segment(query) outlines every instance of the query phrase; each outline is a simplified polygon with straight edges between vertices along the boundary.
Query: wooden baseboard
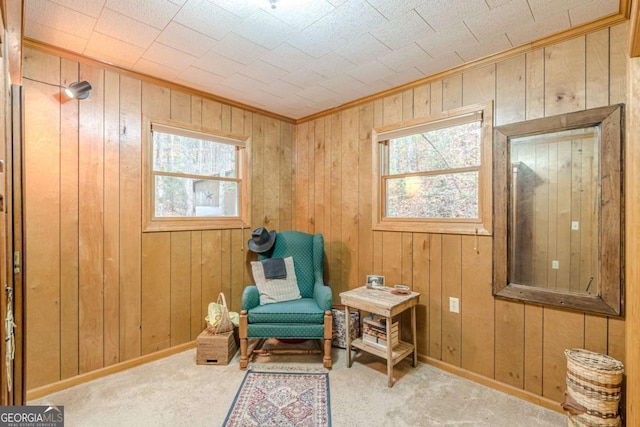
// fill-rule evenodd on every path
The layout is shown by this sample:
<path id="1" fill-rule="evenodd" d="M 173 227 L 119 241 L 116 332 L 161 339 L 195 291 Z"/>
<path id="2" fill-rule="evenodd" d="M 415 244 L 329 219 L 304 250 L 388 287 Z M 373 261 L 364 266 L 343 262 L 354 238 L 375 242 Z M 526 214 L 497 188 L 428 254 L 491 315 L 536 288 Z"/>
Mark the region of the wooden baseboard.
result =
<path id="1" fill-rule="evenodd" d="M 564 412 L 559 402 L 540 396 L 522 389 L 517 388 L 467 370 L 456 366 L 451 365 L 430 357 L 418 354 L 418 360 L 422 362 L 478 383 L 513 396 L 530 402 L 546 408 L 564 414 Z"/>
<path id="2" fill-rule="evenodd" d="M 196 347 L 196 341 L 192 341 L 152 353 L 86 373 L 33 389 L 27 391 L 26 396 L 27 402 L 50 394 L 56 392 L 96 379 L 119 372 L 144 364 L 170 356 Z"/>

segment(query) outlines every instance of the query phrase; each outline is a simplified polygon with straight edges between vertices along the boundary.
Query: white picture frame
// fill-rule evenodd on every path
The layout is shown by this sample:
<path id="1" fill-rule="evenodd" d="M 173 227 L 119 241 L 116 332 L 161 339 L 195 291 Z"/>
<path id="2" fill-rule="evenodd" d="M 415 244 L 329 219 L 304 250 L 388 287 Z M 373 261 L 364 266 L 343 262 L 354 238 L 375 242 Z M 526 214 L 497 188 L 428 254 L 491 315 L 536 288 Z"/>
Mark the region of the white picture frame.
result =
<path id="1" fill-rule="evenodd" d="M 385 286 L 384 283 L 384 276 L 378 275 L 367 275 L 366 278 L 366 286 L 370 288 L 380 288 Z"/>

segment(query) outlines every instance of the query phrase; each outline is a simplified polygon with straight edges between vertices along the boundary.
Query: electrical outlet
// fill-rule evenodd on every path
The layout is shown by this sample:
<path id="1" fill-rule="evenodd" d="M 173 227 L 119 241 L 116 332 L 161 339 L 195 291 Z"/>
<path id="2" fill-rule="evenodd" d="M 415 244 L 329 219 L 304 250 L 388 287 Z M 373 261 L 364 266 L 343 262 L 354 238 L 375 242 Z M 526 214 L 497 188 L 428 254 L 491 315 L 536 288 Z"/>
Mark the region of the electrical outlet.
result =
<path id="1" fill-rule="evenodd" d="M 552 269 L 559 269 L 559 261 L 557 260 L 552 260 Z"/>
<path id="2" fill-rule="evenodd" d="M 572 221 L 571 224 L 571 230 L 575 231 L 579 230 L 579 221 Z"/>
<path id="3" fill-rule="evenodd" d="M 450 312 L 459 313 L 459 299 L 457 298 L 451 297 L 449 298 Z"/>

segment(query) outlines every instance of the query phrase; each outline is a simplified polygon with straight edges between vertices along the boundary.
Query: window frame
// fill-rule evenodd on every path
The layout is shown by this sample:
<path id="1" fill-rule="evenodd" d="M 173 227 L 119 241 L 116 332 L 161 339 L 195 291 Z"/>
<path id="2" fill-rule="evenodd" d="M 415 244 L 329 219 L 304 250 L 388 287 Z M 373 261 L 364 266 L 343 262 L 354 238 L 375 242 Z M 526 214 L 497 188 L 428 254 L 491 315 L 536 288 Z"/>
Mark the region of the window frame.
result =
<path id="1" fill-rule="evenodd" d="M 467 234 L 492 235 L 492 182 L 493 101 L 487 103 L 470 105 L 426 117 L 397 123 L 374 128 L 372 132 L 372 170 L 373 174 L 372 197 L 372 229 L 378 231 L 400 231 L 423 232 L 451 234 Z M 481 117 L 481 159 L 478 171 L 478 218 L 391 218 L 386 216 L 385 182 L 384 167 L 386 143 L 390 138 L 411 135 L 423 131 L 451 126 L 464 123 L 467 116 Z M 453 172 L 458 172 L 461 168 L 451 168 Z"/>
<path id="2" fill-rule="evenodd" d="M 143 232 L 176 231 L 247 228 L 250 223 L 250 176 L 248 169 L 250 162 L 250 150 L 251 142 L 250 137 L 237 135 L 204 127 L 166 119 L 161 119 L 144 116 L 144 133 L 142 151 L 143 172 L 142 176 L 143 206 Z M 212 217 L 155 217 L 155 174 L 153 168 L 153 130 L 154 126 L 164 133 L 169 133 L 221 143 L 235 145 L 237 151 L 238 211 L 238 216 Z M 162 176 L 183 176 L 189 178 L 194 178 L 192 174 L 167 173 Z"/>

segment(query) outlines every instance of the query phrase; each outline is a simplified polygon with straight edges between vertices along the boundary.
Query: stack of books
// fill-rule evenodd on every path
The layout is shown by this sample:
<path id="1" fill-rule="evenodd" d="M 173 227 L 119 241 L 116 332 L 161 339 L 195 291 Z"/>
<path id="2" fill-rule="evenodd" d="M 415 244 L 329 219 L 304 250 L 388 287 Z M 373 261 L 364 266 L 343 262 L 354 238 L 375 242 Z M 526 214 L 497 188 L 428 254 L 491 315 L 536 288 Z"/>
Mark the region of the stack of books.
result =
<path id="1" fill-rule="evenodd" d="M 362 338 L 363 342 L 373 344 L 387 349 L 387 339 L 386 318 L 375 314 L 370 314 L 363 319 L 363 333 Z M 399 336 L 398 323 L 397 319 L 393 319 L 390 329 L 392 349 L 399 344 Z"/>

